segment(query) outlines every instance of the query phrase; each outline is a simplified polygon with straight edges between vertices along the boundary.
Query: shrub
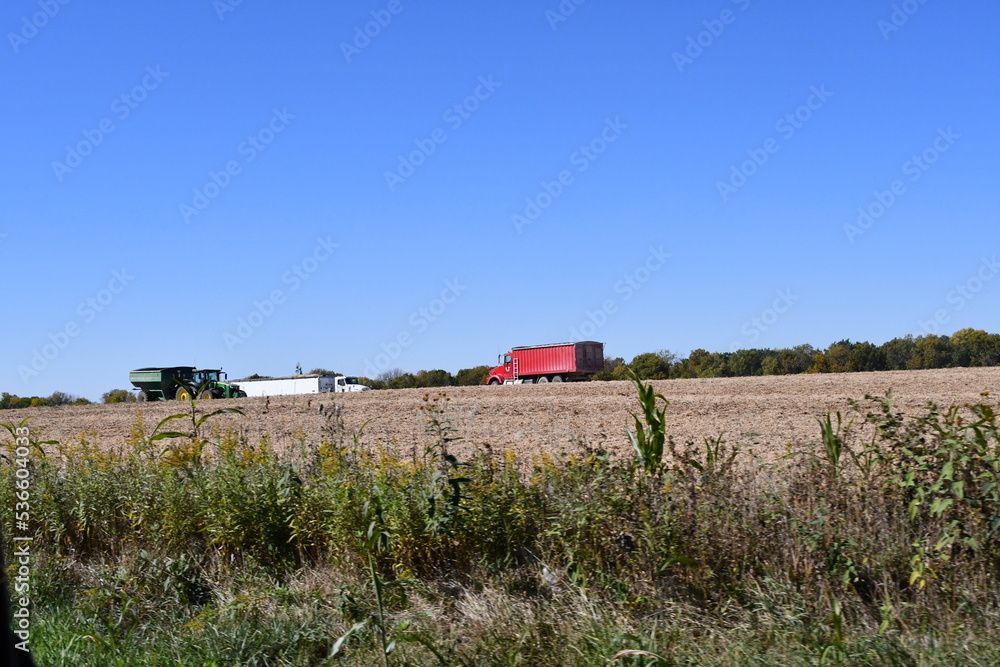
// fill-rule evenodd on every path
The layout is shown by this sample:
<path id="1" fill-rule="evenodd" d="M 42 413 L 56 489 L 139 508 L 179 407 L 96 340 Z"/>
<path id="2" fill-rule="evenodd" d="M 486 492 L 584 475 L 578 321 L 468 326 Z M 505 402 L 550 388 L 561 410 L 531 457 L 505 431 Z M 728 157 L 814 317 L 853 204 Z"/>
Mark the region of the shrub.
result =
<path id="1" fill-rule="evenodd" d="M 106 404 L 136 402 L 136 396 L 126 389 L 114 389 L 102 394 L 102 402 Z"/>

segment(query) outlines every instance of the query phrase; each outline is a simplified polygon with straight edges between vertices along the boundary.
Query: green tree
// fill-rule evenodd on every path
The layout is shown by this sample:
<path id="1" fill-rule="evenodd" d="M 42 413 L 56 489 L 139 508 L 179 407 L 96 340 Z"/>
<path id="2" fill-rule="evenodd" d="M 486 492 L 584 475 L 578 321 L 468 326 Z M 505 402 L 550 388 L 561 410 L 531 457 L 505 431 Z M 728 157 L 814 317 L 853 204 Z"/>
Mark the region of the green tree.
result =
<path id="1" fill-rule="evenodd" d="M 309 374 L 324 375 L 339 375 L 335 372 L 324 368 L 315 368 L 311 370 L 310 369 Z"/>
<path id="2" fill-rule="evenodd" d="M 952 346 L 949 337 L 931 334 L 923 336 L 918 336 L 914 341 L 914 352 L 907 364 L 909 370 L 943 368 L 948 366 L 952 357 Z"/>
<path id="3" fill-rule="evenodd" d="M 764 375 L 784 375 L 805 373 L 812 363 L 817 351 L 810 345 L 800 345 L 793 348 L 784 348 L 772 350 L 762 363 L 762 371 Z"/>
<path id="4" fill-rule="evenodd" d="M 136 396 L 126 389 L 114 389 L 106 392 L 102 395 L 102 402 L 106 404 L 136 402 Z"/>
<path id="5" fill-rule="evenodd" d="M 731 354 L 726 361 L 726 369 L 724 374 L 728 376 L 738 377 L 749 376 L 758 376 L 764 374 L 763 367 L 765 360 L 774 354 L 769 350 L 759 349 L 741 349 Z"/>
<path id="6" fill-rule="evenodd" d="M 659 353 L 642 353 L 633 358 L 628 365 L 639 380 L 653 380 L 666 379 L 669 377 L 670 367 L 669 363 Z"/>
<path id="7" fill-rule="evenodd" d="M 966 367 L 1000 365 L 1000 334 L 992 334 L 982 330 L 967 328 L 955 332 L 950 338 L 952 350 L 951 365 Z"/>
<path id="8" fill-rule="evenodd" d="M 387 383 L 387 388 L 394 389 L 415 388 L 417 387 L 416 378 L 413 374 L 407 372 Z"/>
<path id="9" fill-rule="evenodd" d="M 413 388 L 417 386 L 416 382 L 416 378 L 413 374 L 405 372 L 398 368 L 392 368 L 378 375 L 376 380 L 381 382 L 388 389 Z"/>
<path id="10" fill-rule="evenodd" d="M 438 369 L 433 370 L 420 370 L 414 377 L 415 387 L 445 387 L 454 385 L 454 380 L 450 373 L 444 370 Z"/>
<path id="11" fill-rule="evenodd" d="M 883 351 L 877 346 L 869 342 L 860 342 L 852 344 L 850 351 L 850 355 L 852 370 L 857 371 L 881 371 L 887 369 L 886 357 Z"/>
<path id="12" fill-rule="evenodd" d="M 472 386 L 481 385 L 485 383 L 491 369 L 489 366 L 479 366 L 472 368 L 460 369 L 455 377 L 455 384 L 459 386 Z"/>
<path id="13" fill-rule="evenodd" d="M 826 372 L 838 373 L 843 372 L 849 372 L 855 370 L 851 353 L 853 345 L 850 340 L 846 339 L 832 344 L 824 353 L 827 368 Z"/>
<path id="14" fill-rule="evenodd" d="M 728 353 L 709 352 L 700 348 L 692 351 L 688 358 L 675 365 L 675 377 L 692 378 L 702 378 L 721 377 L 725 375 Z"/>
<path id="15" fill-rule="evenodd" d="M 902 338 L 895 338 L 883 344 L 881 349 L 885 359 L 885 368 L 888 370 L 904 370 L 908 368 L 908 364 L 914 353 L 915 345 L 914 340 L 912 335 L 908 335 Z"/>

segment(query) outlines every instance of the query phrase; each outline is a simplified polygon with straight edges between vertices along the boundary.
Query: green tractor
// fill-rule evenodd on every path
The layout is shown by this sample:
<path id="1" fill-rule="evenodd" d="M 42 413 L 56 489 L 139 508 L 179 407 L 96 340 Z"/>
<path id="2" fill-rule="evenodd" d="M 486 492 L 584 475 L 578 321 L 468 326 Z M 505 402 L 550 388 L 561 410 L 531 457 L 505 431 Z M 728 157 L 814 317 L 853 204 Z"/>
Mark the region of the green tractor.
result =
<path id="1" fill-rule="evenodd" d="M 229 398 L 239 398 L 246 397 L 246 393 L 241 390 L 238 385 L 225 381 L 227 375 L 219 369 L 200 369 L 185 367 L 144 368 L 131 371 L 129 377 L 132 384 L 139 390 L 138 401 L 167 400 L 174 399 L 179 400 Z"/>

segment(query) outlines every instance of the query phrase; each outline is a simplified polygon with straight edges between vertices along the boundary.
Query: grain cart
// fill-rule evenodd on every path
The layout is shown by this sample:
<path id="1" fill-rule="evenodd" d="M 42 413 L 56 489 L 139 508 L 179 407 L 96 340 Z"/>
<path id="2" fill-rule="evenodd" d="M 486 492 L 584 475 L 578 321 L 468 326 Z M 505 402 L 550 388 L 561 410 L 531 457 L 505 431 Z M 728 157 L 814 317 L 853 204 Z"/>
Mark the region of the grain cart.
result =
<path id="1" fill-rule="evenodd" d="M 129 378 L 131 382 L 139 391 L 138 400 L 189 400 L 193 397 L 204 399 L 245 397 L 247 395 L 237 385 L 225 381 L 225 374 L 218 369 L 200 369 L 184 366 L 180 367 L 144 368 L 131 371 Z"/>
<path id="2" fill-rule="evenodd" d="M 603 343 L 594 341 L 583 341 L 577 343 L 516 347 L 499 357 L 499 365 L 490 371 L 488 381 L 490 385 L 540 383 L 571 381 L 586 381 L 604 368 Z"/>

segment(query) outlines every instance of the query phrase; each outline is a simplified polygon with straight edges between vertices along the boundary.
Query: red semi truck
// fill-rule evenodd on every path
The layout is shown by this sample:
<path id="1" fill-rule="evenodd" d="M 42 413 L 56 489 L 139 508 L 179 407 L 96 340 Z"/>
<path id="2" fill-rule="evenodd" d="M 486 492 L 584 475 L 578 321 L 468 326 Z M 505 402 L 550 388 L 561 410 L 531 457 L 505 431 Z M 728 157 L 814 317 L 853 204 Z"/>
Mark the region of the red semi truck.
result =
<path id="1" fill-rule="evenodd" d="M 584 341 L 583 342 L 533 346 L 515 347 L 498 358 L 499 365 L 491 370 L 487 381 L 489 385 L 578 381 L 585 381 L 604 368 L 603 342 Z"/>

